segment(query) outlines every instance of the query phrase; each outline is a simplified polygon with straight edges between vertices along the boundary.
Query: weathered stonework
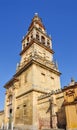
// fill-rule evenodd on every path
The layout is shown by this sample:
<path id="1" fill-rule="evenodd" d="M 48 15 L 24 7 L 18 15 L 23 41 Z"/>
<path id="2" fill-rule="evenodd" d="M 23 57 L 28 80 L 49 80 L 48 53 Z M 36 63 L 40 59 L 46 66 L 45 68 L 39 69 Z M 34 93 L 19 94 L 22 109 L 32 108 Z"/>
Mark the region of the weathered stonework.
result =
<path id="1" fill-rule="evenodd" d="M 43 25 L 41 20 L 37 14 L 35 14 L 34 18 L 33 18 L 27 33 L 22 40 L 22 49 L 20 53 L 21 59 L 19 64 L 17 64 L 16 72 L 10 81 L 7 82 L 4 86 L 6 89 L 5 102 L 4 113 L 0 113 L 0 127 L 3 127 L 8 130 L 8 129 L 15 130 L 13 129 L 20 130 L 61 130 L 65 129 L 69 130 L 73 130 L 77 129 L 77 100 L 77 83 L 71 81 L 71 85 L 67 86 L 67 88 L 61 89 L 60 80 L 60 75 L 61 73 L 59 72 L 57 64 L 53 61 L 53 56 L 54 52 L 52 49 L 52 40 L 47 34 L 44 25 Z M 72 114 L 73 120 L 71 117 L 70 112 Z"/>

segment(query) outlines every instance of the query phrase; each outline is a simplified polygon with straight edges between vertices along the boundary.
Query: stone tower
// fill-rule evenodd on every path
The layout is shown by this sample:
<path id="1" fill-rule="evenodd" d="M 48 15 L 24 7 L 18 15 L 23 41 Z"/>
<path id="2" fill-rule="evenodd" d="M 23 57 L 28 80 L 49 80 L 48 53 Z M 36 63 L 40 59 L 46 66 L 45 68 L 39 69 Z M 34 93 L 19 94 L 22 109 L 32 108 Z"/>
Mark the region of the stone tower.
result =
<path id="1" fill-rule="evenodd" d="M 47 34 L 44 26 L 41 19 L 38 15 L 37 13 L 36 13 L 31 22 L 30 26 L 29 26 L 27 34 L 23 37 L 22 42 L 22 49 L 20 53 L 21 59 L 19 64 L 17 64 L 16 74 L 15 74 L 11 80 L 6 83 L 4 87 L 6 88 L 5 108 L 5 122 L 4 122 L 6 129 L 16 127 L 22 128 L 22 126 L 24 130 L 39 130 L 38 113 L 38 97 L 43 94 L 46 94 L 54 90 L 60 89 L 60 73 L 56 64 L 54 63 L 53 58 L 54 51 L 52 49 L 52 41 L 51 37 Z"/>

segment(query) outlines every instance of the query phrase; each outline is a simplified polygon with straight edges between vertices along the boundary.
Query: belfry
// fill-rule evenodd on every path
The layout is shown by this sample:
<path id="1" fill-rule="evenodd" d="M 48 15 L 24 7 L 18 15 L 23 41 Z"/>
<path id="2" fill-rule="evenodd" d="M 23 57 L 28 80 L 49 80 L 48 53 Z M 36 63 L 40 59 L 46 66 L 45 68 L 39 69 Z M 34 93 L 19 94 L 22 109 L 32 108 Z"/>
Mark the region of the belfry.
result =
<path id="1" fill-rule="evenodd" d="M 66 113 L 68 113 L 68 117 L 71 114 L 67 112 L 67 110 L 69 105 L 71 101 L 76 104 L 76 100 L 73 100 L 72 94 L 76 95 L 74 90 L 69 91 L 66 87 L 63 89 L 61 89 L 60 80 L 60 73 L 57 65 L 54 61 L 53 54 L 54 56 L 54 52 L 52 48 L 52 38 L 47 33 L 44 25 L 43 24 L 42 20 L 38 15 L 36 12 L 25 36 L 23 37 L 22 42 L 22 49 L 20 53 L 21 59 L 20 58 L 20 63 L 17 64 L 16 72 L 14 75 L 4 86 L 6 89 L 5 101 L 5 105 L 2 124 L 3 124 L 5 129 L 10 130 L 8 129 L 15 130 L 55 130 L 61 129 L 63 130 L 67 128 L 67 130 L 74 130 L 70 124 L 67 117 Z M 77 85 L 75 81 L 72 82 L 73 89 L 75 88 L 76 90 L 77 86 Z M 76 122 L 75 121 L 73 122 L 70 116 L 71 123 L 72 121 L 75 127 L 73 128 L 77 128 Z M 67 88 L 71 89 L 70 84 Z M 71 107 L 69 107 L 69 111 L 71 111 Z M 77 119 L 77 115 L 75 115 L 75 119 Z M 69 97 L 69 93 L 71 93 L 70 98 Z M 66 97 L 66 95 L 68 97 L 68 101 Z M 76 110 L 74 107 L 74 111 L 76 112 Z"/>

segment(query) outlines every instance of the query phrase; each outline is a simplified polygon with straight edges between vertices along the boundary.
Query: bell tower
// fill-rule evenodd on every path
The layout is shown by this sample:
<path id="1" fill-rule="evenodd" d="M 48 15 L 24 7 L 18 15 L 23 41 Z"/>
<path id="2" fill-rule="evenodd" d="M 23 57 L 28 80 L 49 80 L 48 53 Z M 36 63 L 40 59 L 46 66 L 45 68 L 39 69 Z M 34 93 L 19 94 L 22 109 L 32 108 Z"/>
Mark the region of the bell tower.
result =
<path id="1" fill-rule="evenodd" d="M 51 37 L 48 36 L 46 32 L 45 28 L 42 22 L 41 17 L 40 19 L 37 13 L 35 13 L 35 16 L 34 16 L 30 25 L 28 29 L 28 31 L 26 35 L 26 36 L 23 37 L 22 44 L 22 50 L 20 54 L 21 56 L 21 63 L 23 63 L 25 59 L 26 60 L 28 58 L 26 54 L 24 57 L 24 53 L 27 51 L 25 50 L 31 46 L 32 43 L 34 46 L 34 50 L 31 51 L 38 53 L 37 54 L 37 55 L 42 57 L 43 58 L 44 58 L 49 61 L 52 61 L 53 59 L 53 53 L 54 53 L 52 49 L 52 42 Z M 42 51 L 43 48 L 43 53 Z M 38 48 L 39 47 L 41 48 Z"/>
<path id="2" fill-rule="evenodd" d="M 60 88 L 60 73 L 56 64 L 53 60 L 53 56 L 54 52 L 52 48 L 52 38 L 48 35 L 44 26 L 42 22 L 42 20 L 38 15 L 36 12 L 35 14 L 28 29 L 28 30 L 27 34 L 23 37 L 22 42 L 22 51 L 20 53 L 21 58 L 20 63 L 17 68 L 17 73 L 19 73 L 23 68 L 24 67 L 30 64 L 31 62 L 33 66 L 32 68 L 33 72 L 32 70 L 32 85 L 38 89 L 41 90 L 48 92 L 49 92 L 54 89 L 55 90 Z"/>
<path id="3" fill-rule="evenodd" d="M 52 38 L 48 35 L 40 17 L 39 17 L 37 13 L 36 13 L 33 18 L 26 34 L 23 38 L 22 41 L 22 49 L 20 53 L 20 54 L 21 57 L 19 65 L 18 63 L 17 66 L 16 72 L 12 79 L 5 84 L 6 92 L 5 111 L 5 124 L 6 128 L 9 128 L 14 126 L 17 128 L 23 129 L 34 130 L 39 130 L 39 121 L 40 123 L 39 114 L 39 109 L 41 109 L 38 100 L 39 102 L 39 96 L 46 94 L 44 95 L 51 93 L 51 91 L 60 89 L 60 73 L 57 66 L 54 62 L 53 57 L 54 52 L 52 48 Z M 10 105 L 9 101 L 9 98 L 10 96 L 12 97 L 12 101 Z M 50 123 L 50 116 L 48 112 L 49 125 Z M 44 115 L 46 114 L 47 108 L 46 109 L 45 114 L 42 115 Z M 12 94 L 10 95 L 10 92 L 12 92 Z M 44 106 L 43 104 L 42 108 Z M 10 119 L 9 117 L 10 114 Z"/>

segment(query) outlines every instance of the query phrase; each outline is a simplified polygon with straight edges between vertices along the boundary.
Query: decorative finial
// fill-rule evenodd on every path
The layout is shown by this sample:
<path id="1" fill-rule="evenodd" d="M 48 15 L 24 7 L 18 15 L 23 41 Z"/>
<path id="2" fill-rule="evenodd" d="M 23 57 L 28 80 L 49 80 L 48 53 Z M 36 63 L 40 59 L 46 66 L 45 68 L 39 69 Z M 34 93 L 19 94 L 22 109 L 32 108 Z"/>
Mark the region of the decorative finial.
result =
<path id="1" fill-rule="evenodd" d="M 74 78 L 71 78 L 71 81 L 69 85 L 70 86 L 75 84 L 75 82 Z"/>
<path id="2" fill-rule="evenodd" d="M 35 13 L 35 16 L 38 16 L 38 13 Z"/>
<path id="3" fill-rule="evenodd" d="M 74 78 L 72 76 L 71 81 L 71 82 L 75 82 Z"/>

